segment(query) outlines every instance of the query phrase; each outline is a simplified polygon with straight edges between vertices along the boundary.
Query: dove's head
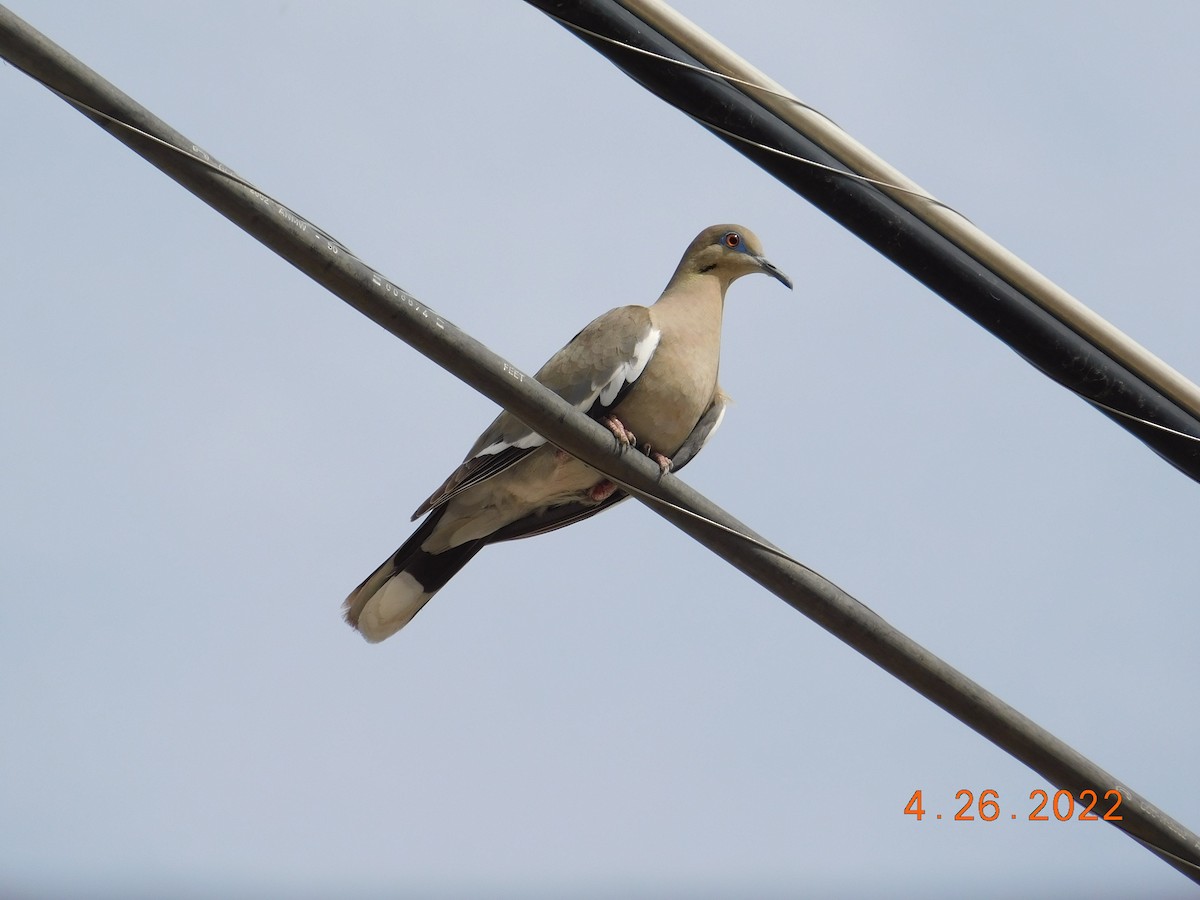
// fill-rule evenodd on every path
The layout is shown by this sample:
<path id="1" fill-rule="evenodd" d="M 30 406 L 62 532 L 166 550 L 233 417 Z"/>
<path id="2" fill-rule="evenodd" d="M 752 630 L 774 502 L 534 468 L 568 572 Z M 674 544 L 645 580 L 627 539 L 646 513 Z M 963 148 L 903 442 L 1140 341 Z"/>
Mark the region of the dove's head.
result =
<path id="1" fill-rule="evenodd" d="M 721 280 L 722 288 L 728 287 L 731 282 L 744 275 L 759 272 L 770 275 L 791 289 L 792 281 L 764 256 L 760 241 L 754 233 L 744 227 L 732 224 L 722 224 L 708 227 L 694 239 L 683 256 L 673 280 L 701 275 L 714 275 Z"/>

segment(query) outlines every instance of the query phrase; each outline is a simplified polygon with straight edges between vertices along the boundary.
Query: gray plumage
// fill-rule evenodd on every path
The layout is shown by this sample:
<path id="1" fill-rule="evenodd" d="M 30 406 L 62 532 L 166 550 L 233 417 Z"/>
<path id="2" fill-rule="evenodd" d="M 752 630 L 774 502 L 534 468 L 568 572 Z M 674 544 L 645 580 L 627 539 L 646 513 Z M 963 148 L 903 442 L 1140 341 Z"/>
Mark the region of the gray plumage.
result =
<path id="1" fill-rule="evenodd" d="M 618 307 L 591 322 L 536 373 L 536 379 L 585 413 L 607 425 L 623 445 L 632 439 L 666 469 L 679 469 L 695 456 L 720 424 L 728 399 L 717 383 L 723 306 L 727 287 L 741 275 L 763 271 L 791 288 L 791 282 L 764 257 L 757 237 L 737 225 L 716 225 L 704 230 L 687 249 L 667 287 L 654 305 Z M 412 536 L 344 601 L 345 619 L 373 643 L 385 639 L 407 624 L 433 595 L 485 545 L 544 533 L 587 518 L 627 497 L 596 470 L 550 445 L 509 412 L 502 412 L 476 442 L 463 462 L 412 516 L 429 515 Z"/>

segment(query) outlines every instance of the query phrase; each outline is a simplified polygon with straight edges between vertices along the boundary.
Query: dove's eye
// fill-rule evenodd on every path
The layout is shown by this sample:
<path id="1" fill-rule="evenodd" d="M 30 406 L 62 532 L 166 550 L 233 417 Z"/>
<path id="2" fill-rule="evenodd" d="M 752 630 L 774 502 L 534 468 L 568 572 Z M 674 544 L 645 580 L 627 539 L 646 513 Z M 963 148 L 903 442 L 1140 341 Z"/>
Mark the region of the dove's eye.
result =
<path id="1" fill-rule="evenodd" d="M 728 248 L 735 249 L 741 244 L 742 240 L 741 236 L 736 232 L 731 232 L 726 233 L 723 237 L 723 242 Z"/>

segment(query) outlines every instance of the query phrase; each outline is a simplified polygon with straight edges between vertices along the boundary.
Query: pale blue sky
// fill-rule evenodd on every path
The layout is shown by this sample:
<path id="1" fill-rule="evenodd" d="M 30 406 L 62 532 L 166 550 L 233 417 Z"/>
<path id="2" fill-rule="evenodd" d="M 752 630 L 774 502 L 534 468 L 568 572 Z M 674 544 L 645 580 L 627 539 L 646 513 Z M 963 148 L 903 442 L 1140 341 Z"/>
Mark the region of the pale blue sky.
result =
<path id="1" fill-rule="evenodd" d="M 964 896 L 1186 896 L 1188 881 L 1103 824 L 1024 821 L 1038 777 L 634 503 L 553 536 L 487 549 L 397 638 L 369 647 L 338 620 L 340 600 L 409 534 L 408 513 L 441 481 L 495 412 L 491 404 L 316 286 L 24 76 L 0 66 L 3 298 L 0 333 L 0 892 L 37 898 L 163 891 L 179 896 Z M 745 279 L 730 291 L 721 379 L 736 401 L 720 433 L 684 475 L 697 488 L 1194 829 L 1200 826 L 1198 680 L 1200 488 L 730 149 L 644 91 L 538 11 L 516 1 L 450 4 L 14 3 L 12 9 L 175 127 L 330 233 L 427 304 L 529 372 L 595 315 L 617 304 L 653 301 L 692 235 L 715 221 L 744 222 L 798 287 L 791 295 L 769 279 Z M 1200 110 L 1194 44 L 1200 8 L 1182 5 L 678 2 L 677 7 L 1187 375 L 1200 376 L 1195 278 Z M 951 823 L 957 790 L 998 790 L 1005 815 L 997 823 Z M 948 820 L 916 823 L 900 812 L 915 788 Z"/>

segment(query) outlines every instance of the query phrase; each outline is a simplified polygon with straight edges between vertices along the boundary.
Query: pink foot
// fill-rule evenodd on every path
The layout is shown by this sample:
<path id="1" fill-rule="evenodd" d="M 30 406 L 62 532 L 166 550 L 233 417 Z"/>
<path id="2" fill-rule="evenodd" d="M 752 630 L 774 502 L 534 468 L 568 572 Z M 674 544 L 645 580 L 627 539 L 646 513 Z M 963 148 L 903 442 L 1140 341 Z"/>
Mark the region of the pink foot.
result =
<path id="1" fill-rule="evenodd" d="M 647 443 L 643 448 L 645 454 L 658 464 L 662 474 L 666 474 L 672 470 L 673 462 L 671 458 L 652 449 L 651 445 Z"/>
<path id="2" fill-rule="evenodd" d="M 595 502 L 601 502 L 607 499 L 617 491 L 617 485 L 606 479 L 601 481 L 588 490 L 588 495 L 589 499 Z"/>
<path id="3" fill-rule="evenodd" d="M 636 438 L 634 434 L 626 428 L 620 420 L 613 416 L 607 416 L 600 420 L 614 435 L 621 447 L 636 446 Z"/>

